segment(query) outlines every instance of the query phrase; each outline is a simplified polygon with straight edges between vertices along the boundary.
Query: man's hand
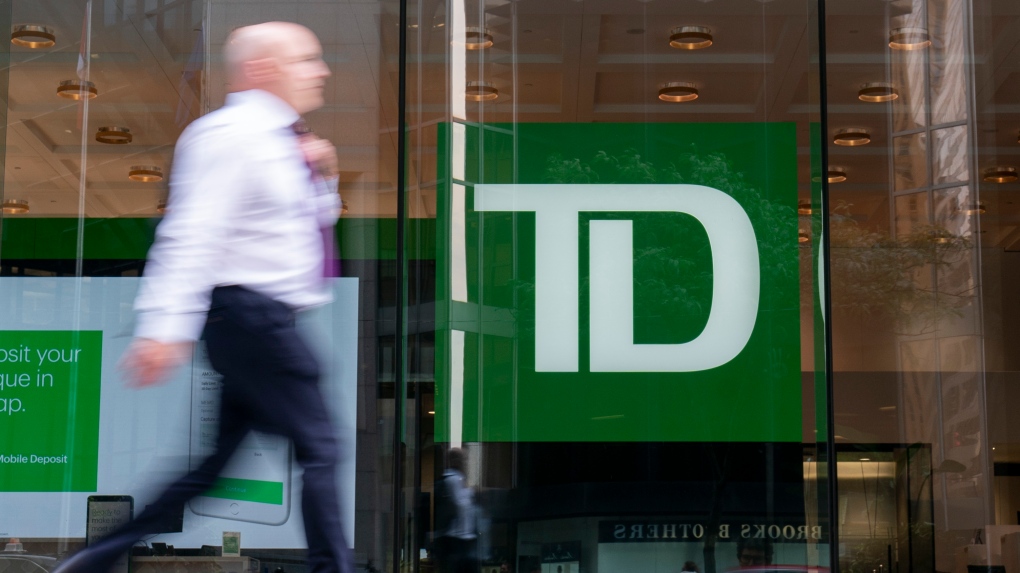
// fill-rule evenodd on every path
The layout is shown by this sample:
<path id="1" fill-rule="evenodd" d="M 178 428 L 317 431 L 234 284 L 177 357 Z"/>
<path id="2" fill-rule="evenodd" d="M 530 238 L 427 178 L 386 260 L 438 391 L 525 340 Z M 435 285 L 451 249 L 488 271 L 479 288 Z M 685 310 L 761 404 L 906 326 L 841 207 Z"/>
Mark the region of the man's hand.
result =
<path id="1" fill-rule="evenodd" d="M 186 342 L 165 343 L 143 338 L 135 338 L 131 344 L 121 361 L 119 366 L 126 374 L 128 387 L 141 388 L 164 382 L 172 370 L 188 359 L 192 349 L 192 343 Z"/>
<path id="2" fill-rule="evenodd" d="M 300 136 L 299 145 L 308 163 L 312 166 L 316 173 L 326 179 L 335 178 L 339 173 L 339 166 L 336 148 L 328 141 L 309 133 Z"/>

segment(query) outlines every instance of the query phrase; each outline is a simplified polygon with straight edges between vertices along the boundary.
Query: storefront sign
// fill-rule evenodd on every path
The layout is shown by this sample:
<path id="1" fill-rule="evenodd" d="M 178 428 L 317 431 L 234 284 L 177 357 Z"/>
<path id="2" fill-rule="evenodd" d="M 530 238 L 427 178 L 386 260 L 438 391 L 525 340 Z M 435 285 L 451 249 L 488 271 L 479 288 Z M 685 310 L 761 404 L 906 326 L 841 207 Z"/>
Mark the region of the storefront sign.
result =
<path id="1" fill-rule="evenodd" d="M 557 124 L 465 125 L 443 125 L 439 147 L 450 151 L 440 162 L 436 372 L 436 441 L 584 441 L 801 442 L 800 320 L 796 134 L 794 124 Z"/>
<path id="2" fill-rule="evenodd" d="M 98 458 L 102 348 L 102 333 L 98 331 L 40 331 L 0 330 L 0 492 L 87 492 L 96 490 Z"/>
<path id="3" fill-rule="evenodd" d="M 683 542 L 703 540 L 707 537 L 714 537 L 721 541 L 736 541 L 742 539 L 760 539 L 776 542 L 818 541 L 825 538 L 822 526 L 799 523 L 758 523 L 724 522 L 715 524 L 704 522 L 678 520 L 657 522 L 617 521 L 604 521 L 599 523 L 599 543 Z"/>

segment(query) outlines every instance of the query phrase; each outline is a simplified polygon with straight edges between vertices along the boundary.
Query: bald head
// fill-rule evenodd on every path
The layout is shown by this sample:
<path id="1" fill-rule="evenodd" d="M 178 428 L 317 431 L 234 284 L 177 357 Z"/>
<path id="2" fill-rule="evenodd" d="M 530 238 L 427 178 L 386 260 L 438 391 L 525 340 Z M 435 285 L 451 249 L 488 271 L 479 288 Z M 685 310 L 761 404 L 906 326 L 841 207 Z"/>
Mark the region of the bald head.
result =
<path id="1" fill-rule="evenodd" d="M 271 93 L 281 98 L 300 114 L 321 107 L 324 80 L 331 74 L 322 60 L 322 51 L 318 40 L 312 31 L 301 25 L 285 22 L 269 22 L 236 29 L 228 38 L 224 50 L 225 65 L 230 84 L 230 91 L 240 91 L 258 89 Z"/>

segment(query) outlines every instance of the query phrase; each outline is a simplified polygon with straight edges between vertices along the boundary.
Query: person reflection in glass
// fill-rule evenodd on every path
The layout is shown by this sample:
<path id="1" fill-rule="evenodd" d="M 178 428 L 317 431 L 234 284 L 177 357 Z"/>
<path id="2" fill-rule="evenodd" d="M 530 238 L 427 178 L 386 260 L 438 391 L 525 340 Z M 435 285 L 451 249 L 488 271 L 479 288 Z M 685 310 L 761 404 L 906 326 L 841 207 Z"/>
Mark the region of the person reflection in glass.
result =
<path id="1" fill-rule="evenodd" d="M 467 460 L 465 452 L 458 448 L 452 448 L 447 454 L 447 467 L 441 479 L 435 483 L 436 515 L 435 542 L 435 554 L 439 573 L 476 573 L 478 569 L 478 544 L 477 509 L 474 502 L 472 490 L 467 486 L 466 473 Z"/>
<path id="2" fill-rule="evenodd" d="M 772 564 L 773 554 L 773 545 L 769 539 L 754 538 L 742 539 L 737 542 L 737 557 L 741 567 L 749 567 L 767 565 Z"/>

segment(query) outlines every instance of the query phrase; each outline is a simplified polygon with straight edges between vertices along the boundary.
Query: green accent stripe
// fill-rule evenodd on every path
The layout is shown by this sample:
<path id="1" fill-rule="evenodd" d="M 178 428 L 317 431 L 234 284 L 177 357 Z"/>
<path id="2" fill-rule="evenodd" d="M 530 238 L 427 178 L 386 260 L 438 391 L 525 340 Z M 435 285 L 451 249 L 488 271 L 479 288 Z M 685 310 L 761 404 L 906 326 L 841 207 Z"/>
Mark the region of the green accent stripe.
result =
<path id="1" fill-rule="evenodd" d="M 281 505 L 283 504 L 283 483 L 258 480 L 227 478 L 217 478 L 213 486 L 202 495 L 209 497 Z"/>
<path id="2" fill-rule="evenodd" d="M 75 259 L 78 218 L 28 218 L 6 217 L 3 221 L 0 239 L 0 260 L 21 259 Z M 158 218 L 85 218 L 83 251 L 85 259 L 114 259 L 143 260 L 153 240 Z M 338 221 L 337 235 L 341 257 L 346 260 L 396 260 L 396 218 L 349 218 Z M 407 224 L 407 250 L 413 258 L 435 258 L 436 240 L 436 221 L 432 219 L 410 219 Z"/>
<path id="3" fill-rule="evenodd" d="M 74 259 L 76 255 L 77 232 L 79 220 L 67 218 L 22 218 L 6 217 L 3 222 L 0 244 L 0 256 L 4 259 Z M 147 250 L 153 239 L 157 219 L 139 218 L 127 218 L 109 219 L 85 219 L 84 238 L 84 259 L 143 259 Z"/>

